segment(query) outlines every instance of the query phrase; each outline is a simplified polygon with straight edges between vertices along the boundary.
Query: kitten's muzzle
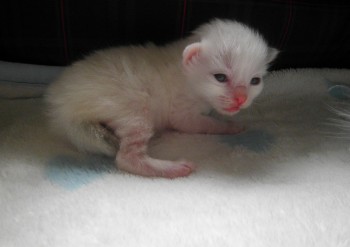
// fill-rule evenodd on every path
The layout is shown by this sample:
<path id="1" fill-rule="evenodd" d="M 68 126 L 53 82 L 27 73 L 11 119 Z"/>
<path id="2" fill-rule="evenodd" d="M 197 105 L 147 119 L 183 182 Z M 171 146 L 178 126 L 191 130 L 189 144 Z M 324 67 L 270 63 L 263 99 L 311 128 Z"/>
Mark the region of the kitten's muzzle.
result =
<path id="1" fill-rule="evenodd" d="M 225 111 L 232 113 L 239 111 L 242 106 L 247 100 L 247 90 L 245 86 L 238 86 L 234 88 L 232 95 L 232 102 L 229 107 L 224 108 Z"/>
<path id="2" fill-rule="evenodd" d="M 247 88 L 244 86 L 238 86 L 234 88 L 233 93 L 233 100 L 236 104 L 239 107 L 243 105 L 246 102 L 247 98 Z"/>

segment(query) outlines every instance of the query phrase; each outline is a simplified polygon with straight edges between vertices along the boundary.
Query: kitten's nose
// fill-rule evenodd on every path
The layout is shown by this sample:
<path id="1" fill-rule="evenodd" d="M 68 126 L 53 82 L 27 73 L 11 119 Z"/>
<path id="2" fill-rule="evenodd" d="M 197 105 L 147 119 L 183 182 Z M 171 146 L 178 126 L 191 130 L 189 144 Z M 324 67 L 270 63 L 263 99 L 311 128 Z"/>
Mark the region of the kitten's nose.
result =
<path id="1" fill-rule="evenodd" d="M 234 88 L 233 96 L 234 98 L 235 103 L 236 101 L 237 106 L 241 106 L 242 105 L 246 102 L 247 98 L 247 92 L 246 87 L 242 86 L 238 86 Z"/>

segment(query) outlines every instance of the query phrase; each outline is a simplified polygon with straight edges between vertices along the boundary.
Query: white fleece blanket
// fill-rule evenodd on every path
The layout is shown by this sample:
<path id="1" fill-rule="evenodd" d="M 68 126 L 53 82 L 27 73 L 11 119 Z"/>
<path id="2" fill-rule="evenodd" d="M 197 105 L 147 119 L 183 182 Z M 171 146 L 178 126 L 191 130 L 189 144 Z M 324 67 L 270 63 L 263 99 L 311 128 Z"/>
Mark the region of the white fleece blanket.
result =
<path id="1" fill-rule="evenodd" d="M 336 116 L 329 110 L 329 105 L 336 106 L 342 97 L 342 88 L 334 85 L 350 84 L 350 70 L 307 69 L 272 72 L 265 80 L 266 85 L 263 93 L 252 107 L 239 114 L 238 119 L 247 126 L 247 132 L 237 135 L 191 135 L 176 133 L 168 133 L 153 141 L 150 150 L 152 156 L 169 159 L 187 158 L 198 165 L 197 171 L 189 177 L 172 180 L 143 178 L 127 174 L 117 170 L 111 158 L 93 155 L 80 154 L 69 144 L 56 138 L 49 132 L 44 112 L 44 105 L 41 98 L 27 98 L 40 95 L 45 85 L 60 68 L 55 68 L 48 77 L 38 79 L 39 89 L 19 90 L 26 86 L 17 85 L 12 89 L 8 77 L 2 79 L 0 86 L 1 97 L 0 102 L 0 247 L 81 247 L 96 246 L 100 247 L 131 246 L 199 247 L 252 246 L 271 247 L 292 246 L 343 247 L 350 246 L 350 141 L 333 137 L 341 131 L 327 123 Z M 14 64 L 10 66 L 23 82 L 27 75 Z M 44 73 L 51 70 L 43 66 L 35 69 Z"/>

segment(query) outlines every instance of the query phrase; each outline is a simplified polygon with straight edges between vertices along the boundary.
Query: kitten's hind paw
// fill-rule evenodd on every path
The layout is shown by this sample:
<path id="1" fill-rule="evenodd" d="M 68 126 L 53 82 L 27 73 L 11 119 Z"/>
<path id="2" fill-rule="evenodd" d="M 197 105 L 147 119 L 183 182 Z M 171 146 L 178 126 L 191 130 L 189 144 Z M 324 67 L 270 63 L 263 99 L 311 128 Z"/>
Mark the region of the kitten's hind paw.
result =
<path id="1" fill-rule="evenodd" d="M 189 175 L 194 171 L 196 167 L 193 163 L 186 161 L 174 161 L 176 162 L 170 161 L 166 161 L 164 162 L 169 162 L 172 164 L 168 164 L 165 168 L 160 170 L 161 174 L 162 174 L 161 177 L 172 178 L 180 177 L 184 177 Z"/>
<path id="2" fill-rule="evenodd" d="M 148 177 L 161 177 L 173 179 L 179 177 L 184 177 L 190 175 L 194 171 L 196 166 L 192 162 L 184 161 L 171 161 L 155 159 L 148 157 L 128 159 L 129 160 L 123 160 L 119 158 L 117 162 L 119 169 L 129 172 L 133 174 Z"/>

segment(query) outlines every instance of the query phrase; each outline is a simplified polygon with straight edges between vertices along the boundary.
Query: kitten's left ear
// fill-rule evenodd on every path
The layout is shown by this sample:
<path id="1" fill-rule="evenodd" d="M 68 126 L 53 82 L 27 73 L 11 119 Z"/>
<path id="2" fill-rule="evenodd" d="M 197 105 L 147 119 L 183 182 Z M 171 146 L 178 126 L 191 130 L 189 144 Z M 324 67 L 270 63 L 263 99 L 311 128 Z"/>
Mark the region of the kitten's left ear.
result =
<path id="1" fill-rule="evenodd" d="M 195 61 L 196 57 L 197 59 L 202 48 L 202 46 L 200 42 L 199 42 L 188 45 L 184 50 L 182 56 L 183 56 L 183 60 L 182 61 L 184 66 L 187 66 L 191 64 Z"/>
<path id="2" fill-rule="evenodd" d="M 277 56 L 279 52 L 277 49 L 270 47 L 268 49 L 268 53 L 266 58 L 267 64 L 272 62 Z"/>

